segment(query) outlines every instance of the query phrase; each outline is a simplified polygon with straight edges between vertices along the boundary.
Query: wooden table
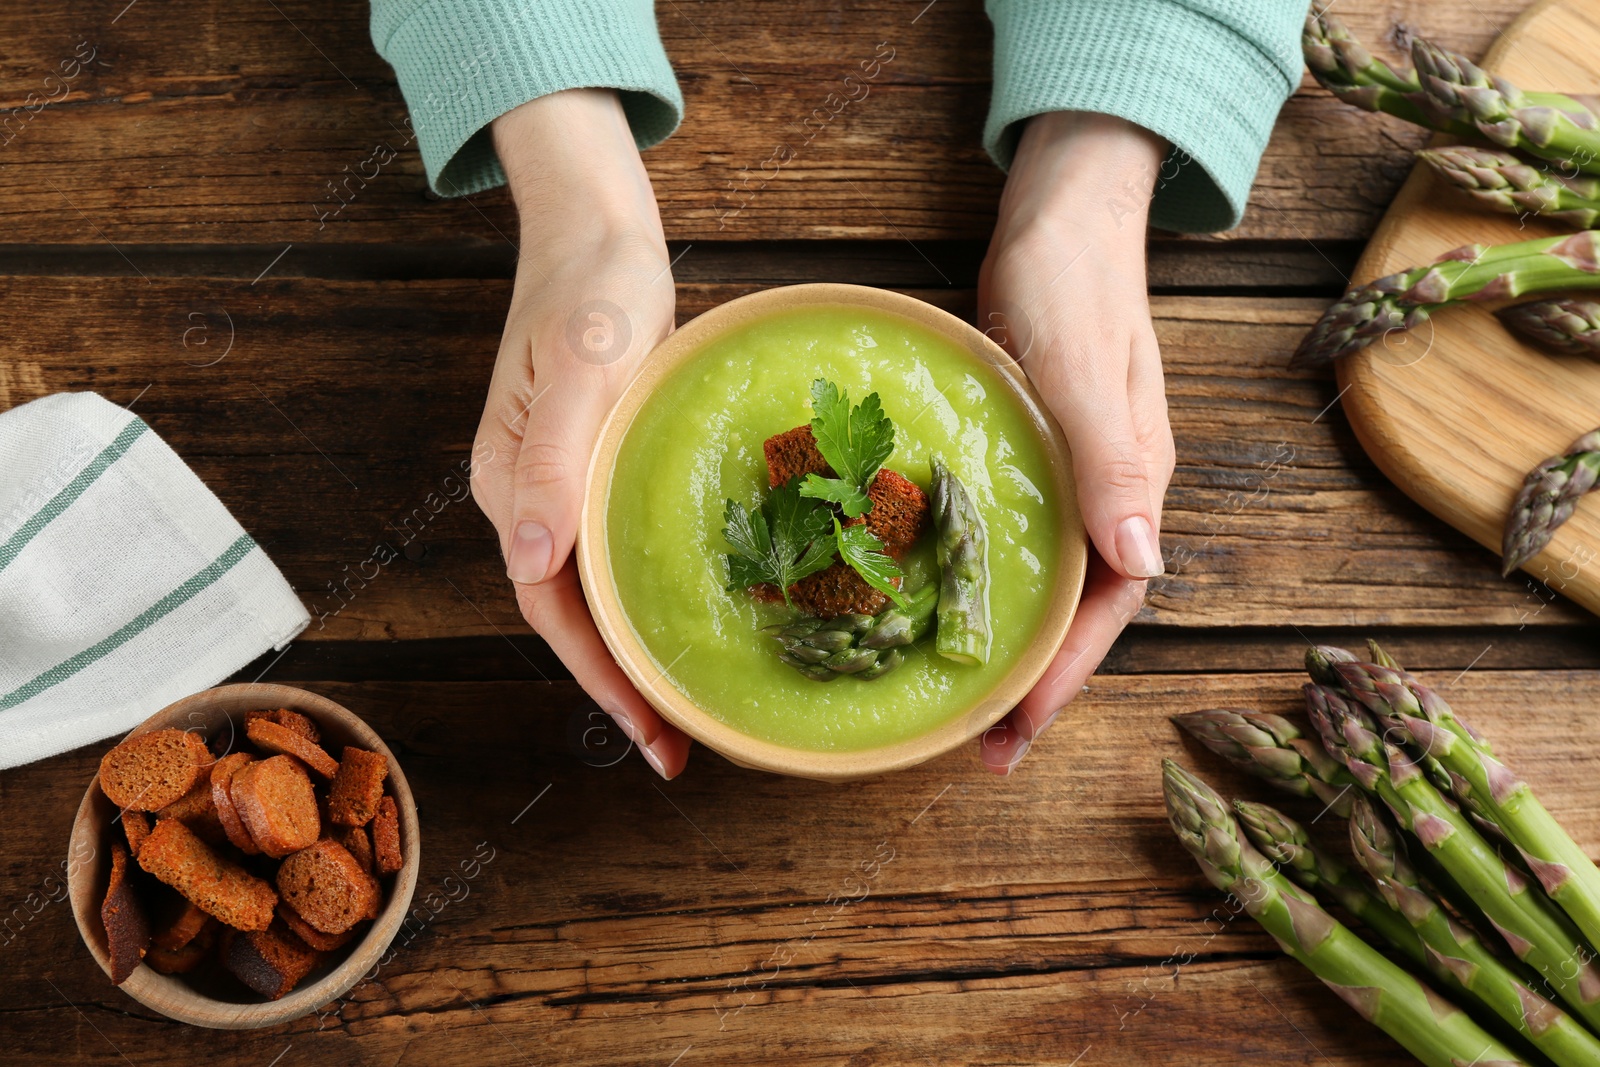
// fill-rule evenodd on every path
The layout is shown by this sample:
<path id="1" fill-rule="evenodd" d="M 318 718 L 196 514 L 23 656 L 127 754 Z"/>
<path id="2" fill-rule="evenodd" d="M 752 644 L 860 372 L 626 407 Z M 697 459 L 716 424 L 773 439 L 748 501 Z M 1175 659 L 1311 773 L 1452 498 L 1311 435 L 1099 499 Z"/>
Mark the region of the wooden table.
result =
<path id="1" fill-rule="evenodd" d="M 1329 375 L 1285 370 L 1294 341 L 1336 293 L 1422 137 L 1396 121 L 1359 115 L 1309 87 L 1284 108 L 1242 228 L 1217 238 L 1154 237 L 1150 273 L 1180 461 L 1164 519 L 1171 569 L 1086 693 L 1008 780 L 985 773 L 970 750 L 886 779 L 836 787 L 745 772 L 701 750 L 680 780 L 663 784 L 620 742 L 517 614 L 488 525 L 472 503 L 442 496 L 442 481 L 468 452 L 510 289 L 514 217 L 503 192 L 443 203 L 428 197 L 391 73 L 370 49 L 364 0 L 205 2 L 12 5 L 0 13 L 0 104 L 17 110 L 60 88 L 44 79 L 74 52 L 96 56 L 53 104 L 0 121 L 0 409 L 55 391 L 92 389 L 139 412 L 215 489 L 322 618 L 290 651 L 240 672 L 325 692 L 368 718 L 405 762 L 425 826 L 418 916 L 393 965 L 323 1016 L 257 1033 L 182 1029 L 118 993 L 89 959 L 56 886 L 72 813 L 104 744 L 0 775 L 0 1054 L 7 1063 L 474 1064 L 927 1063 L 1390 1063 L 1399 1050 L 1296 969 L 1251 922 L 1233 922 L 1164 827 L 1155 760 L 1170 753 L 1238 793 L 1271 798 L 1177 738 L 1166 715 L 1207 704 L 1292 708 L 1306 639 L 1351 643 L 1375 633 L 1489 731 L 1586 847 L 1600 848 L 1595 794 L 1600 625 L 1541 586 L 1498 578 L 1495 558 L 1417 508 L 1377 475 L 1347 429 Z M 989 74 L 988 30 L 977 0 L 867 0 L 814 4 L 665 0 L 658 16 L 689 105 L 686 126 L 647 157 L 677 261 L 680 317 L 774 283 L 833 279 L 898 288 L 966 313 L 1002 178 L 978 148 Z M 1476 55 L 1521 7 L 1520 0 L 1342 0 L 1340 12 L 1360 36 L 1386 45 L 1414 30 Z M 829 93 L 882 43 L 894 52 L 866 96 L 830 117 Z M 378 577 L 333 594 L 381 542 L 406 549 Z M 487 848 L 493 856 L 464 894 L 443 891 L 444 876 Z M 781 142 L 795 151 L 775 175 L 768 159 Z"/>

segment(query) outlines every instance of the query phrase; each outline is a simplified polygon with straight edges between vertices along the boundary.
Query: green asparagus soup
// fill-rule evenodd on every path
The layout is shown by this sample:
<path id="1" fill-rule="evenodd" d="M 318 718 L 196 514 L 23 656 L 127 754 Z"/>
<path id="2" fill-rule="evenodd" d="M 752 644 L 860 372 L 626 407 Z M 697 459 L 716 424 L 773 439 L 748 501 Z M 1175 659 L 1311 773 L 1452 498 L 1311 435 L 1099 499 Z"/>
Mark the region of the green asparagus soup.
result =
<path id="1" fill-rule="evenodd" d="M 934 729 L 980 702 L 1038 634 L 1059 560 L 1060 501 L 1039 430 L 1001 376 L 952 342 L 908 320 L 867 308 L 811 306 L 764 317 L 711 343 L 665 377 L 639 410 L 618 451 L 607 502 L 607 543 L 618 596 L 629 621 L 663 675 L 697 706 L 734 729 L 777 744 L 813 751 L 856 751 L 895 743 Z M 856 401 L 875 391 L 895 427 L 894 451 L 884 465 L 929 489 L 931 456 L 941 456 L 971 492 L 987 527 L 992 648 L 986 665 L 962 665 L 937 655 L 932 637 L 913 645 L 901 667 L 879 678 L 812 681 L 778 659 L 778 647 L 762 626 L 795 618 L 792 608 L 756 600 L 745 589 L 727 589 L 729 547 L 722 537 L 726 499 L 754 508 L 769 491 L 763 441 L 812 419 L 810 385 L 817 378 L 829 379 Z M 940 580 L 931 533 L 922 536 L 903 564 L 907 594 Z"/>

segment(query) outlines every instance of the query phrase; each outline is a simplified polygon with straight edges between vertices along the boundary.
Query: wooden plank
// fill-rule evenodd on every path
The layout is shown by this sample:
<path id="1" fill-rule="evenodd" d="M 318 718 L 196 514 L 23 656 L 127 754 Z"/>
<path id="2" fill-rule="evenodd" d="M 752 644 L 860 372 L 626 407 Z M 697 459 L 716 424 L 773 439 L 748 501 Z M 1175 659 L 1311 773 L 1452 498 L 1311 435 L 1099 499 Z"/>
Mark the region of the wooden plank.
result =
<path id="1" fill-rule="evenodd" d="M 1094 1063 L 1393 1062 L 1395 1048 L 1286 960 L 1248 920 L 1235 921 L 1172 839 L 1162 816 L 1156 760 L 1177 757 L 1229 793 L 1282 802 L 1261 784 L 1236 777 L 1175 733 L 1164 717 L 1197 706 L 1229 704 L 1291 710 L 1298 674 L 1101 677 L 1009 779 L 990 776 L 967 750 L 897 776 L 840 786 L 758 775 L 699 751 L 679 781 L 659 784 L 640 760 L 580 745 L 592 708 L 570 683 L 307 683 L 367 718 L 401 758 L 418 800 L 424 835 L 418 931 L 387 969 L 326 1016 L 258 1033 L 176 1032 L 112 989 L 81 947 L 66 905 L 48 900 L 74 808 L 105 744 L 8 772 L 0 834 L 0 983 L 9 993 L 2 1021 L 9 1062 L 269 1062 L 289 1045 L 283 1063 L 437 1061 L 602 1063 L 791 1062 L 802 1048 L 807 1061 L 1070 1062 L 1091 1045 Z M 1429 676 L 1523 774 L 1586 850 L 1600 849 L 1600 810 L 1592 802 L 1600 729 L 1587 701 L 1600 672 L 1477 670 Z M 469 882 L 445 882 L 473 857 L 492 856 Z M 1316 809 L 1284 804 L 1308 820 Z"/>
<path id="2" fill-rule="evenodd" d="M 370 46 L 366 0 L 317 5 L 304 0 L 226 12 L 199 0 L 113 11 L 16 8 L 1 13 L 0 105 L 43 109 L 13 112 L 0 137 L 0 222 L 10 242 L 139 243 L 495 242 L 517 233 L 508 200 L 499 192 L 452 204 L 429 199 L 392 74 Z M 990 31 L 977 0 L 830 0 L 821 6 L 704 0 L 659 5 L 658 22 L 684 91 L 689 116 L 679 133 L 646 156 L 670 236 L 676 239 L 865 238 L 987 238 L 1002 177 L 979 147 L 990 78 Z M 1394 120 L 1355 112 L 1309 84 L 1285 107 L 1255 185 L 1255 210 L 1230 238 L 1319 243 L 1365 237 L 1400 182 L 1423 135 Z M 1337 13 L 1380 52 L 1421 30 L 1446 45 L 1477 56 L 1523 5 L 1521 0 L 1442 5 L 1416 0 L 1346 0 Z M 95 61 L 65 85 L 47 81 L 84 41 Z M 860 86 L 842 80 L 893 51 Z"/>
<path id="3" fill-rule="evenodd" d="M 270 263 L 273 277 L 306 277 L 380 281 L 437 278 L 513 278 L 517 253 L 509 243 L 492 244 L 297 244 L 286 253 L 283 245 L 0 245 L 0 274 L 137 278 L 163 276 L 253 279 Z M 734 280 L 772 285 L 806 282 L 839 282 L 903 288 L 974 288 L 987 243 L 973 240 L 906 240 L 896 237 L 885 240 L 672 241 L 668 247 L 677 283 L 712 284 Z M 1181 295 L 1286 295 L 1334 297 L 1343 292 L 1362 248 L 1357 242 L 1289 243 L 1270 241 L 1196 241 L 1156 238 L 1148 246 L 1148 279 L 1152 291 Z"/>
<path id="4" fill-rule="evenodd" d="M 1298 665 L 1307 642 L 1360 649 L 1371 636 L 1411 669 L 1457 672 L 1466 669 L 1600 669 L 1600 622 L 1585 626 L 1495 627 L 1210 627 L 1180 628 L 1137 623 L 1124 632 L 1099 670 L 1101 674 L 1200 673 L 1278 671 Z M 238 670 L 232 681 L 250 681 L 269 673 L 272 680 L 291 683 L 302 680 L 477 681 L 500 680 L 564 680 L 571 675 L 537 635 L 523 632 L 500 637 L 418 638 L 407 640 L 403 656 L 397 656 L 392 641 L 300 641 L 281 654 L 270 651 Z"/>
<path id="5" fill-rule="evenodd" d="M 283 569 L 318 617 L 309 638 L 375 639 L 490 635 L 523 631 L 489 528 L 454 474 L 468 455 L 510 290 L 503 280 L 441 280 L 378 283 L 268 277 L 256 282 L 210 279 L 0 279 L 0 409 L 53 391 L 93 389 L 140 412 L 216 491 Z M 1420 626 L 1575 624 L 1591 619 L 1545 589 L 1498 578 L 1493 557 L 1413 506 L 1366 463 L 1343 421 L 1330 380 L 1284 369 L 1287 353 L 1322 306 L 1318 300 L 1158 296 L 1154 305 L 1180 462 L 1163 518 L 1170 573 L 1156 584 L 1140 621 L 1159 626 Z M 682 318 L 754 287 L 686 284 L 678 290 Z M 920 290 L 918 295 L 970 315 L 970 292 Z M 400 553 L 392 564 L 364 566 L 381 543 Z"/>

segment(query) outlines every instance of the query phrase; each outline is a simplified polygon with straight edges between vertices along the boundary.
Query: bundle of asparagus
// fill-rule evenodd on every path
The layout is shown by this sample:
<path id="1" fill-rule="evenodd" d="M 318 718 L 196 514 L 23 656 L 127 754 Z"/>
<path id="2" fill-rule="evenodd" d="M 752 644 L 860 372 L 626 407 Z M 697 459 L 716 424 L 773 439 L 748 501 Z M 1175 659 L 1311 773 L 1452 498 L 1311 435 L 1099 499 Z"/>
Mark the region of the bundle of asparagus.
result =
<path id="1" fill-rule="evenodd" d="M 1212 882 L 1235 893 L 1294 956 L 1425 1063 L 1550 1062 L 1559 1066 L 1600 1064 L 1600 978 L 1593 945 L 1600 944 L 1600 872 L 1538 801 L 1530 787 L 1496 759 L 1487 740 L 1467 726 L 1440 695 L 1400 668 L 1380 647 L 1369 641 L 1368 662 L 1345 650 L 1318 646 L 1307 651 L 1306 710 L 1323 747 L 1314 753 L 1304 732 L 1284 717 L 1230 709 L 1175 715 L 1175 722 L 1234 764 L 1332 810 L 1324 791 L 1342 783 L 1357 874 L 1314 844 L 1304 826 L 1267 805 L 1238 801 L 1231 819 L 1221 798 L 1168 760 L 1164 775 L 1168 811 L 1175 830 Z M 1442 1007 L 1446 999 L 1394 965 L 1382 968 L 1348 942 L 1353 936 L 1316 906 L 1311 893 L 1339 906 L 1412 964 L 1424 970 L 1455 1005 L 1440 1008 L 1439 1025 L 1419 1033 L 1404 1008 L 1420 989 L 1426 1001 Z M 1361 971 L 1361 999 L 1342 990 L 1353 966 Z M 1298 936 L 1285 938 L 1274 925 L 1285 912 Z M 1455 1042 L 1469 1036 L 1480 1045 L 1462 1057 Z M 1455 1004 L 1478 1016 L 1469 1031 Z M 1327 943 L 1336 966 L 1316 951 Z M 1526 1059 L 1512 1050 L 1526 1044 Z"/>
<path id="2" fill-rule="evenodd" d="M 1376 950 L 1317 905 L 1313 897 L 1287 879 L 1244 838 L 1220 796 L 1169 759 L 1162 765 L 1169 823 L 1213 885 L 1229 893 L 1293 956 L 1357 1011 L 1384 1030 L 1430 1067 L 1458 1067 L 1463 1064 L 1515 1065 L 1527 1063 L 1468 1016 Z"/>

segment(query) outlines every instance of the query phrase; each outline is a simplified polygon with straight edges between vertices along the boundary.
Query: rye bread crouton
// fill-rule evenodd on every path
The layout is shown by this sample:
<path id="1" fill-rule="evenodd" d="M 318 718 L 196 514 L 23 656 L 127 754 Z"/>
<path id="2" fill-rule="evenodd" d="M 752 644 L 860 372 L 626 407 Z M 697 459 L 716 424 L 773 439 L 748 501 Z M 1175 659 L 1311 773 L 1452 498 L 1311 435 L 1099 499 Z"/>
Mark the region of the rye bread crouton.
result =
<path id="1" fill-rule="evenodd" d="M 152 938 L 152 946 L 170 952 L 180 949 L 189 944 L 214 919 L 192 902 L 180 896 L 175 896 L 165 912 L 157 921 L 156 930 Z"/>
<path id="2" fill-rule="evenodd" d="M 147 813 L 126 809 L 120 811 L 120 817 L 130 853 L 133 857 L 137 857 L 141 846 L 151 831 L 151 821 Z"/>
<path id="3" fill-rule="evenodd" d="M 177 949 L 166 949 L 153 945 L 145 958 L 145 963 L 161 974 L 186 973 L 193 970 L 206 960 L 215 943 L 220 925 L 215 919 L 208 919 L 207 923 L 192 940 Z"/>
<path id="4" fill-rule="evenodd" d="M 285 709 L 259 710 L 248 712 L 245 719 L 247 732 L 250 724 L 257 719 L 265 719 L 296 732 L 312 743 L 320 742 L 320 730 L 311 718 L 299 712 L 284 708 Z"/>
<path id="5" fill-rule="evenodd" d="M 337 772 L 339 766 L 321 747 L 290 728 L 268 719 L 258 718 L 248 724 L 247 737 L 260 748 L 271 753 L 293 756 L 301 761 L 322 777 L 331 779 Z"/>
<path id="6" fill-rule="evenodd" d="M 375 870 L 374 852 L 368 828 L 361 826 L 355 827 L 341 827 L 334 832 L 333 837 L 346 848 L 364 869 L 371 873 Z"/>
<path id="7" fill-rule="evenodd" d="M 232 939 L 224 958 L 225 966 L 249 988 L 274 1001 L 289 993 L 318 963 L 318 953 L 297 938 L 281 921 L 265 931 L 244 933 Z"/>
<path id="8" fill-rule="evenodd" d="M 209 779 L 216 814 L 229 842 L 248 855 L 259 854 L 259 849 L 240 818 L 231 796 L 231 782 L 236 772 L 245 765 L 254 761 L 255 757 L 247 753 L 233 753 L 221 758 L 213 767 Z"/>
<path id="9" fill-rule="evenodd" d="M 326 934 L 313 927 L 302 918 L 287 904 L 280 901 L 278 908 L 278 915 L 287 928 L 309 947 L 322 952 L 332 952 L 350 942 L 357 934 L 360 928 L 359 923 L 340 934 Z"/>
<path id="10" fill-rule="evenodd" d="M 107 947 L 112 981 L 119 985 L 131 975 L 146 955 L 151 940 L 150 925 L 130 880 L 129 851 L 121 844 L 114 841 L 111 845 L 111 869 L 107 892 L 100 912 L 107 939 Z"/>
<path id="11" fill-rule="evenodd" d="M 223 845 L 229 841 L 216 808 L 208 772 L 202 775 L 195 785 L 187 794 L 156 812 L 156 820 L 177 819 L 184 822 L 201 838 L 214 845 Z"/>
<path id="12" fill-rule="evenodd" d="M 927 528 L 930 518 L 930 506 L 928 498 L 921 488 L 898 472 L 885 468 L 877 472 L 867 494 L 874 505 L 863 517 L 872 533 L 884 544 L 886 552 L 897 559 L 903 556 Z"/>
<path id="13" fill-rule="evenodd" d="M 142 847 L 138 861 L 142 868 L 227 925 L 243 930 L 264 930 L 270 923 L 278 897 L 271 885 L 218 855 L 179 820 L 160 820 Z"/>
<path id="14" fill-rule="evenodd" d="M 381 890 L 375 878 L 364 870 L 344 847 L 331 839 L 325 838 L 286 858 L 278 870 L 276 881 L 283 899 L 303 920 L 324 934 L 341 934 L 361 921 L 376 917 L 381 903 Z"/>
<path id="15" fill-rule="evenodd" d="M 356 827 L 364 826 L 372 820 L 383 793 L 383 784 L 388 772 L 388 761 L 382 754 L 352 746 L 345 746 L 342 751 L 337 773 L 333 776 L 328 797 L 328 810 L 331 821 L 343 826 Z"/>
<path id="16" fill-rule="evenodd" d="M 766 439 L 763 446 L 771 488 L 777 488 L 792 480 L 813 473 L 832 478 L 836 474 L 819 451 L 810 424 L 804 424 Z"/>
<path id="17" fill-rule="evenodd" d="M 401 845 L 398 806 L 392 797 L 385 795 L 380 801 L 377 814 L 370 826 L 372 841 L 375 873 L 385 876 L 397 873 L 403 865 L 403 856 Z"/>
<path id="18" fill-rule="evenodd" d="M 875 615 L 890 603 L 886 596 L 866 583 L 854 569 L 841 561 L 836 561 L 830 566 L 803 579 L 790 588 L 790 597 L 794 606 L 806 615 L 827 618 L 850 613 Z M 764 601 L 781 603 L 783 598 L 775 585 L 763 584 L 751 588 L 752 594 Z"/>
<path id="19" fill-rule="evenodd" d="M 164 729 L 150 732 L 122 742 L 104 755 L 99 768 L 99 784 L 106 797 L 119 808 L 143 811 L 156 811 L 182 798 L 209 769 L 213 758 L 203 739 L 198 734 L 176 729 Z"/>
<path id="20" fill-rule="evenodd" d="M 229 795 L 240 820 L 258 848 L 269 857 L 281 858 L 311 845 L 320 835 L 321 821 L 316 798 L 309 778 L 300 762 L 287 755 L 280 755 L 248 763 L 235 772 L 229 784 Z"/>

